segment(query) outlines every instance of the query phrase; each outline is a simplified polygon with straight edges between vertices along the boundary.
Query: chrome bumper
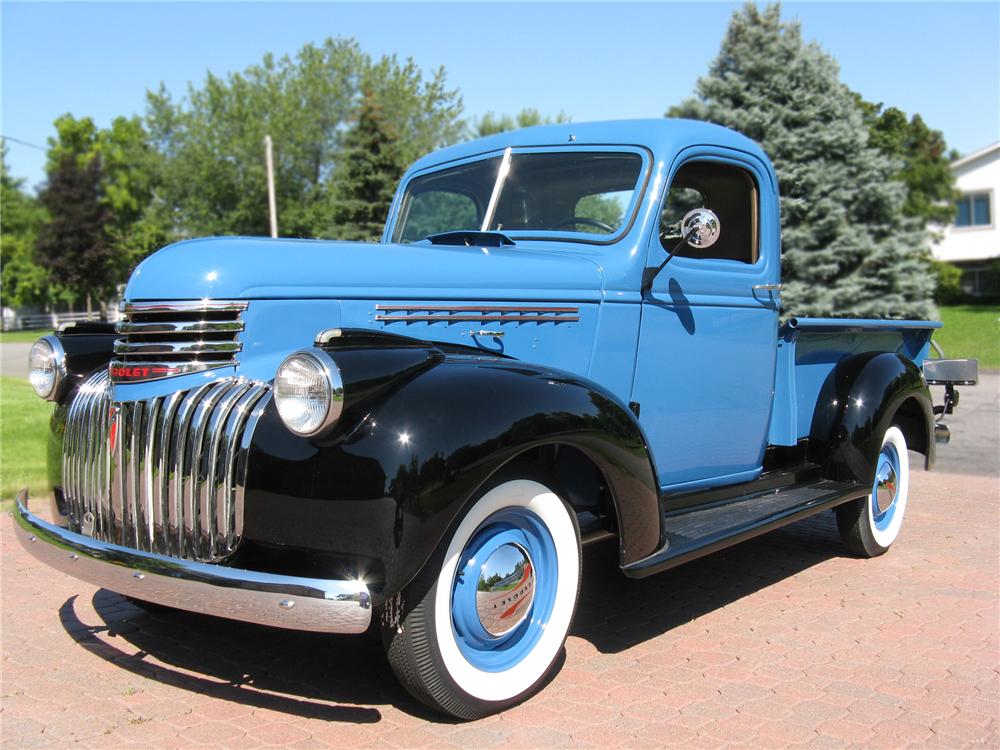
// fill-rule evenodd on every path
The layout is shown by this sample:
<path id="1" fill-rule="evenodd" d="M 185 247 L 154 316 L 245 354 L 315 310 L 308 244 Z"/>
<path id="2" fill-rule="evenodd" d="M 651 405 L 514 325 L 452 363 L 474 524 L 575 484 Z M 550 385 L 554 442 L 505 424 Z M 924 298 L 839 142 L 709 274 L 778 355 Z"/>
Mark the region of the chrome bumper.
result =
<path id="1" fill-rule="evenodd" d="M 334 633 L 362 633 L 368 628 L 371 618 L 370 594 L 362 581 L 303 578 L 230 568 L 144 552 L 100 541 L 51 524 L 27 511 L 28 492 L 25 488 L 18 495 L 14 514 L 16 536 L 24 548 L 39 561 L 90 584 L 142 600 L 180 609 L 266 625 L 301 630 Z"/>

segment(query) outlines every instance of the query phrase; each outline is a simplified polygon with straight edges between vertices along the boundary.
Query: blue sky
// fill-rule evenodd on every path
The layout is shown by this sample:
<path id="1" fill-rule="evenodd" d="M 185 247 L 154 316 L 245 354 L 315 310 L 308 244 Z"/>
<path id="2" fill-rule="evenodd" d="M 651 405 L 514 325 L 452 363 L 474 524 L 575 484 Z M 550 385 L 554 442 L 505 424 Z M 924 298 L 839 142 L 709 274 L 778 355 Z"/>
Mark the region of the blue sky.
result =
<path id="1" fill-rule="evenodd" d="M 412 57 L 426 70 L 444 64 L 451 85 L 461 89 L 468 117 L 491 111 L 513 113 L 528 105 L 552 114 L 563 111 L 577 121 L 662 115 L 666 108 L 687 96 L 716 53 L 734 3 L 448 3 L 88 3 L 1 2 L 0 133 L 44 147 L 58 114 L 90 115 L 102 126 L 119 114 L 143 113 L 145 91 L 162 83 L 176 95 L 206 74 L 240 70 L 270 51 L 283 55 L 327 36 L 354 36 L 371 55 L 390 53 Z M 965 154 L 1000 139 L 1000 3 L 784 3 L 784 16 L 801 20 L 805 37 L 818 42 L 840 62 L 844 81 L 867 98 L 922 114 L 928 124 L 943 131 L 949 144 Z M 43 179 L 44 152 L 9 142 L 10 171 L 34 186 Z"/>

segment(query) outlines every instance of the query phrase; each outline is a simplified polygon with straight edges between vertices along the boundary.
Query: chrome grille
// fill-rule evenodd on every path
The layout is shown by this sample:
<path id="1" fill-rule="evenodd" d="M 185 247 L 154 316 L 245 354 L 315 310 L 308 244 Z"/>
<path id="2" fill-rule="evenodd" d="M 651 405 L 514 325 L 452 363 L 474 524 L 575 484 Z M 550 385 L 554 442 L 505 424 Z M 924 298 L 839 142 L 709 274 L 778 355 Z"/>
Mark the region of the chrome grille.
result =
<path id="1" fill-rule="evenodd" d="M 63 441 L 63 491 L 68 505 L 71 527 L 101 540 L 149 552 L 204 561 L 223 559 L 237 547 L 243 529 L 243 499 L 247 450 L 256 422 L 271 393 L 268 384 L 235 377 L 219 379 L 196 388 L 146 400 L 114 402 L 108 372 L 103 370 L 84 381 L 68 410 Z"/>
<path id="2" fill-rule="evenodd" d="M 242 345 L 238 338 L 244 327 L 242 316 L 248 305 L 244 301 L 202 300 L 187 302 L 128 303 L 122 306 L 122 318 L 115 328 L 122 336 L 114 345 L 115 359 L 112 363 L 112 374 L 121 368 L 143 368 L 139 379 L 146 380 L 236 364 Z"/>

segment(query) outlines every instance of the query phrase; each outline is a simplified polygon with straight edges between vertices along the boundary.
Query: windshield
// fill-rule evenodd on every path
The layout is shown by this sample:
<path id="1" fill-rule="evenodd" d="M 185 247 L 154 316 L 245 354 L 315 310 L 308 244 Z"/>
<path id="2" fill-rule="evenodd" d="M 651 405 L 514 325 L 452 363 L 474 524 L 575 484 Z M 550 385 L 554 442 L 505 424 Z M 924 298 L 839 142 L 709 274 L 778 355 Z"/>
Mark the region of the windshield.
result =
<path id="1" fill-rule="evenodd" d="M 630 210 L 642 171 L 643 159 L 638 153 L 573 151 L 559 153 L 509 153 L 440 170 L 411 180 L 406 190 L 392 238 L 396 242 L 413 242 L 435 234 L 465 230 L 499 231 L 512 236 L 556 232 L 568 239 L 597 239 L 596 234 L 611 239 L 629 222 Z"/>

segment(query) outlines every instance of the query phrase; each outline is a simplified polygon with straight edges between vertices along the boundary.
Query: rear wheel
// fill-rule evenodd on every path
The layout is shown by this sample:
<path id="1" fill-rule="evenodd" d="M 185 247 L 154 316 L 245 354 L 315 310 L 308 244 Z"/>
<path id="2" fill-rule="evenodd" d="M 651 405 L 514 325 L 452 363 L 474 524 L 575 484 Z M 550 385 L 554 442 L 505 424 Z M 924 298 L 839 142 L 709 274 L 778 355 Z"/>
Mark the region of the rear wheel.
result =
<path id="1" fill-rule="evenodd" d="M 906 440 L 899 426 L 892 425 L 885 433 L 876 463 L 875 479 L 869 496 L 840 506 L 837 510 L 838 527 L 845 544 L 853 553 L 863 557 L 874 557 L 885 553 L 898 536 L 907 504 L 909 475 L 909 465 Z"/>
<path id="2" fill-rule="evenodd" d="M 495 713 L 524 699 L 538 689 L 553 668 L 562 649 L 575 610 L 580 580 L 580 540 L 574 512 L 549 488 L 535 479 L 519 478 L 496 482 L 481 495 L 455 530 L 403 594 L 404 612 L 401 622 L 386 624 L 383 633 L 388 658 L 398 678 L 411 694 L 433 708 L 464 720 Z"/>

